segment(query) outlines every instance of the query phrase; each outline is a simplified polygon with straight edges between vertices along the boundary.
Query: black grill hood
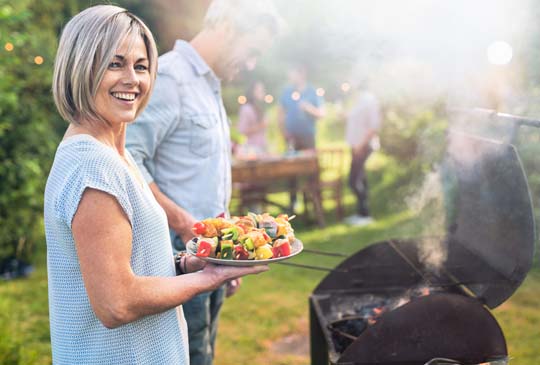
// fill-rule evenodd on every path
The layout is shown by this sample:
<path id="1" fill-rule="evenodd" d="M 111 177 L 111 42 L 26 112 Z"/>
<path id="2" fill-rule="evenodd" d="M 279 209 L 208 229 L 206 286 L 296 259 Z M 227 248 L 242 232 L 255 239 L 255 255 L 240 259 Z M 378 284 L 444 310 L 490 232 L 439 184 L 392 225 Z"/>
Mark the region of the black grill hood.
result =
<path id="1" fill-rule="evenodd" d="M 531 199 L 526 177 L 515 147 L 511 145 L 466 134 L 450 131 L 447 148 L 441 167 L 442 184 L 444 188 L 447 214 L 446 235 L 429 239 L 437 239 L 446 247 L 447 257 L 443 264 L 435 270 L 421 263 L 419 245 L 425 238 L 401 240 L 392 240 L 376 243 L 354 254 L 341 263 L 336 269 L 321 281 L 313 294 L 327 294 L 352 291 L 372 292 L 387 289 L 409 288 L 419 285 L 459 287 L 469 295 L 476 298 L 491 308 L 495 308 L 509 298 L 520 285 L 531 267 L 533 259 L 535 230 Z"/>

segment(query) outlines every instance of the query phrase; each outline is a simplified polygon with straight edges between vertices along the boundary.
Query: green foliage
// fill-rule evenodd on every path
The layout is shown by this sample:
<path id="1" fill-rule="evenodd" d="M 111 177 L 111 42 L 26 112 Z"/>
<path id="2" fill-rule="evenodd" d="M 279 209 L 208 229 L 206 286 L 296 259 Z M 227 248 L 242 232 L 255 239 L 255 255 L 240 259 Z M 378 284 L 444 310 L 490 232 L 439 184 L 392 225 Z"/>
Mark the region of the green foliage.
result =
<path id="1" fill-rule="evenodd" d="M 59 132 L 64 126 L 55 110 L 50 89 L 54 56 L 57 42 L 56 37 L 62 23 L 72 4 L 63 2 L 22 0 L 17 2 L 0 2 L 0 199 L 0 258 L 13 255 L 28 258 L 35 243 L 41 241 L 43 236 L 42 220 L 43 191 L 46 178 L 59 137 Z M 34 59 L 39 56 L 43 59 L 42 64 L 37 64 Z"/>
<path id="2" fill-rule="evenodd" d="M 426 174 L 442 161 L 445 148 L 445 135 L 448 124 L 437 105 L 425 106 L 413 108 L 403 104 L 394 104 L 385 108 L 383 123 L 380 134 L 381 150 L 368 161 L 368 183 L 370 187 L 370 207 L 375 216 L 382 216 L 407 209 L 406 199 L 419 190 Z"/>

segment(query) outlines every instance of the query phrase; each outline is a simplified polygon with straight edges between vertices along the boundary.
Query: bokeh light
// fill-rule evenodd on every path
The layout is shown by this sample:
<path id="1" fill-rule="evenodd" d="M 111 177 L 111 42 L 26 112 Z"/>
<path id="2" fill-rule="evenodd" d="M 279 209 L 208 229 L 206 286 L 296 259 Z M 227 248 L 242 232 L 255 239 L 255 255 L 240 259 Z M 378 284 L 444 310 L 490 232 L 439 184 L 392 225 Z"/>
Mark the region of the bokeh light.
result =
<path id="1" fill-rule="evenodd" d="M 10 52 L 13 51 L 14 47 L 14 45 L 12 43 L 8 42 L 4 45 L 6 46 L 4 47 L 6 51 Z"/>
<path id="2" fill-rule="evenodd" d="M 325 95 L 325 89 L 323 88 L 317 88 L 316 90 L 316 94 L 321 97 Z"/>
<path id="3" fill-rule="evenodd" d="M 292 100 L 296 101 L 300 100 L 300 96 L 301 96 L 299 92 L 295 91 L 291 94 L 291 96 Z"/>
<path id="4" fill-rule="evenodd" d="M 501 41 L 496 41 L 489 45 L 487 49 L 487 57 L 490 64 L 497 65 L 505 65 L 509 63 L 512 59 L 513 55 L 513 51 L 511 46 L 507 42 Z"/>
<path id="5" fill-rule="evenodd" d="M 268 94 L 264 97 L 264 101 L 268 104 L 272 103 L 274 101 L 274 97 L 272 95 Z"/>
<path id="6" fill-rule="evenodd" d="M 247 100 L 246 96 L 242 95 L 240 95 L 237 99 L 238 103 L 241 105 L 245 104 L 247 101 Z"/>
<path id="7" fill-rule="evenodd" d="M 350 91 L 351 87 L 349 83 L 347 82 L 345 82 L 341 84 L 341 89 L 344 93 L 348 93 L 346 92 Z"/>
<path id="8" fill-rule="evenodd" d="M 34 59 L 35 64 L 39 65 L 43 64 L 44 61 L 43 57 L 39 56 L 36 56 Z"/>

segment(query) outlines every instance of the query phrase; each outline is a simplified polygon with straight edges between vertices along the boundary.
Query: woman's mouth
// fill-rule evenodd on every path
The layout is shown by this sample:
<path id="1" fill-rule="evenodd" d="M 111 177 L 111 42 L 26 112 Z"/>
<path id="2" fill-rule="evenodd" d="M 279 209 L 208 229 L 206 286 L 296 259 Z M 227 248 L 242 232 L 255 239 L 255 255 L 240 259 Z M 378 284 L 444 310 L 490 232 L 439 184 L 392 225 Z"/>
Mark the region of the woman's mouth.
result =
<path id="1" fill-rule="evenodd" d="M 137 98 L 138 94 L 139 93 L 125 92 L 111 92 L 111 95 L 117 99 L 124 101 L 133 101 Z"/>

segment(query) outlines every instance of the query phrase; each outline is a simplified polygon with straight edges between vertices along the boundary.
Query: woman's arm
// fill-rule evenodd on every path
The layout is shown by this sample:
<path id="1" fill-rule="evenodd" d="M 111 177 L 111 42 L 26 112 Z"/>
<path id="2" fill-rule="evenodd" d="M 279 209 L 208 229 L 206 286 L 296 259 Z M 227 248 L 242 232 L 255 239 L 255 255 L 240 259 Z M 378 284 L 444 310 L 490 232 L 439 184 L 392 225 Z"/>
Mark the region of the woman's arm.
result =
<path id="1" fill-rule="evenodd" d="M 201 271 L 175 277 L 145 277 L 135 275 L 130 265 L 132 250 L 132 230 L 128 219 L 115 197 L 98 190 L 86 188 L 72 222 L 72 230 L 80 263 L 82 275 L 91 305 L 100 321 L 108 328 L 113 328 L 136 320 L 144 316 L 159 313 L 182 304 L 197 294 L 215 289 L 228 280 L 246 275 L 265 271 L 269 268 L 265 266 L 245 267 L 231 267 L 208 265 Z"/>

